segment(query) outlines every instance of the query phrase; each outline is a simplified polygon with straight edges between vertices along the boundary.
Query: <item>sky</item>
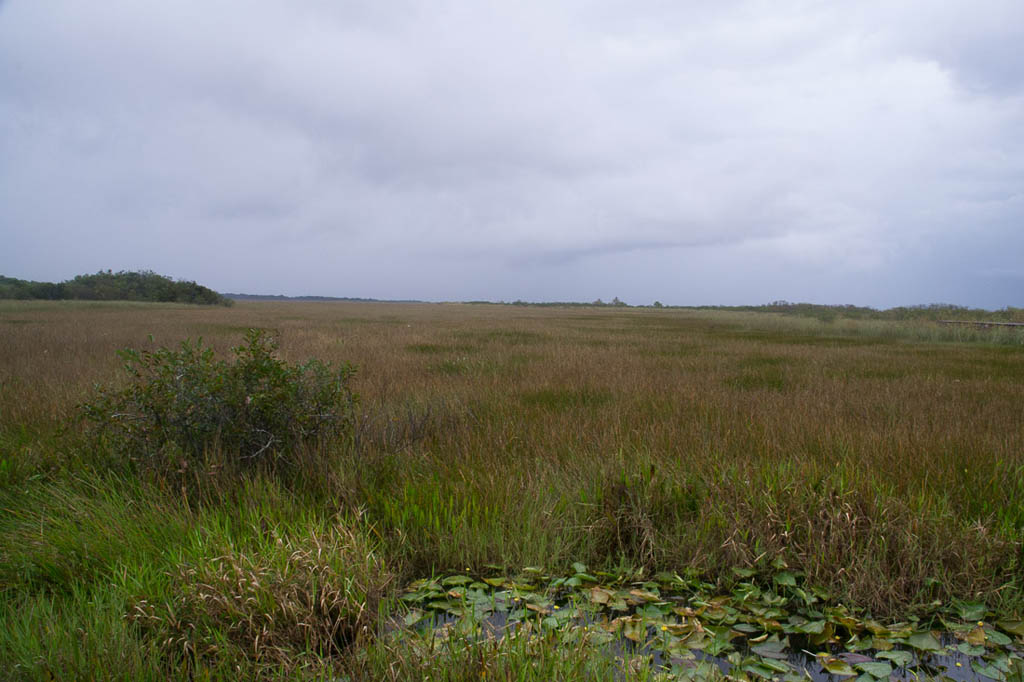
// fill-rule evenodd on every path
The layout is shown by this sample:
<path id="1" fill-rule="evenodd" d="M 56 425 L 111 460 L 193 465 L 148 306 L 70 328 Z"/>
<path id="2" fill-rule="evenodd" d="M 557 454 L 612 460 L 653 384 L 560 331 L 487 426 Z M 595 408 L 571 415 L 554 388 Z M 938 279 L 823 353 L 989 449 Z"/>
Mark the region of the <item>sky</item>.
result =
<path id="1" fill-rule="evenodd" d="M 782 300 L 881 307 L 942 302 L 990 308 L 1024 305 L 1024 4 L 1018 0 L 937 3 L 931 0 L 796 1 L 584 0 L 180 0 L 155 4 L 130 0 L 0 0 L 0 275 L 53 282 L 100 270 L 149 270 L 230 292 L 436 300 L 624 301 L 631 304 L 756 304 Z"/>

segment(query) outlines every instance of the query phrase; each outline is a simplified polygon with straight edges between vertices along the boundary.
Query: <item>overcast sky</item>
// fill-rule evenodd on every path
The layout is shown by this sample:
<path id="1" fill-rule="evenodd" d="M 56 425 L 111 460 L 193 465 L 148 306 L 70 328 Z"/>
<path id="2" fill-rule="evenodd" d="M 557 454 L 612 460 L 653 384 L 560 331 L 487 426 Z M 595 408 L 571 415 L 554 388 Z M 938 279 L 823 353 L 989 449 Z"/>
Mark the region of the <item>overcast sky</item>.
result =
<path id="1" fill-rule="evenodd" d="M 0 274 L 51 282 L 102 269 L 149 269 L 225 291 L 443 300 L 624 300 L 629 303 L 716 304 L 763 303 L 778 299 L 886 307 L 938 301 L 993 308 L 1024 305 L 1024 7 L 1022 0 L 908 1 L 464 0 L 180 0 L 159 3 L 134 0 L 0 0 Z"/>

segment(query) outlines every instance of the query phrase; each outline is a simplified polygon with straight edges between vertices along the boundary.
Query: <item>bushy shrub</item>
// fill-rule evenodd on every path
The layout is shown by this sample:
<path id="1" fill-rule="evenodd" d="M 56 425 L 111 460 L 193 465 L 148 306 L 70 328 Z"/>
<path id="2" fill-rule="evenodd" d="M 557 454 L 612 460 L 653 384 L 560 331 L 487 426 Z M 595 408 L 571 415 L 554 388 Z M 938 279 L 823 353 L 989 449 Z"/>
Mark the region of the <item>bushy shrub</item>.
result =
<path id="1" fill-rule="evenodd" d="M 210 348 L 185 340 L 178 351 L 162 348 L 155 351 L 121 350 L 130 384 L 120 392 L 100 388 L 97 398 L 83 406 L 83 414 L 95 444 L 141 462 L 158 463 L 170 460 L 200 460 L 213 449 L 227 456 L 231 462 L 243 466 L 286 463 L 295 449 L 314 446 L 325 440 L 351 433 L 357 399 L 348 386 L 355 369 L 346 363 L 336 368 L 314 359 L 293 367 L 276 357 L 277 342 L 263 330 L 249 330 L 243 344 L 233 349 L 234 362 L 218 359 Z"/>

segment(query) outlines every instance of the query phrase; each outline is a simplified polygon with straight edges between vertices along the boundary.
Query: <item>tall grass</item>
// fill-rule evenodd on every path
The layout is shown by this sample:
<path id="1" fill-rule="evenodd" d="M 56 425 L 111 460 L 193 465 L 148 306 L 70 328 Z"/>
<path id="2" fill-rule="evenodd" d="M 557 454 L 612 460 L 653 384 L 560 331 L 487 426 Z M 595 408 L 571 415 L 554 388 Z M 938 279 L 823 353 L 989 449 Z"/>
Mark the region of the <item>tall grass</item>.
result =
<path id="1" fill-rule="evenodd" d="M 0 668 L 27 679 L 109 677 L 155 679 L 192 670 L 197 677 L 350 675 L 399 679 L 402 671 L 441 679 L 440 666 L 375 635 L 387 627 L 378 605 L 409 579 L 453 569 L 481 574 L 517 570 L 527 565 L 693 569 L 710 580 L 729 581 L 733 565 L 759 567 L 777 555 L 839 599 L 886 619 L 953 597 L 984 601 L 1000 615 L 1021 614 L 1024 561 L 1024 351 L 1017 331 L 948 329 L 917 323 L 789 318 L 772 314 L 619 309 L 332 303 L 241 303 L 228 310 L 168 305 L 0 302 Z M 276 330 L 283 359 L 354 363 L 353 388 L 361 397 L 354 439 L 325 444 L 320 463 L 286 480 L 255 474 L 236 481 L 219 470 L 215 451 L 190 484 L 133 471 L 113 452 L 87 452 L 71 422 L 96 385 L 119 381 L 117 349 L 169 347 L 198 336 L 224 356 L 250 326 Z M 481 644 L 448 652 L 478 660 L 524 661 L 534 654 L 496 652 Z M 351 633 L 332 644 L 295 633 L 337 622 Z M 254 617 L 290 624 L 259 650 Z M 299 596 L 322 588 L 338 596 L 339 609 L 316 609 Z M 208 619 L 194 600 L 222 605 Z M 548 664 L 561 671 L 557 650 L 548 648 Z M 510 679 L 526 669 L 507 664 Z"/>

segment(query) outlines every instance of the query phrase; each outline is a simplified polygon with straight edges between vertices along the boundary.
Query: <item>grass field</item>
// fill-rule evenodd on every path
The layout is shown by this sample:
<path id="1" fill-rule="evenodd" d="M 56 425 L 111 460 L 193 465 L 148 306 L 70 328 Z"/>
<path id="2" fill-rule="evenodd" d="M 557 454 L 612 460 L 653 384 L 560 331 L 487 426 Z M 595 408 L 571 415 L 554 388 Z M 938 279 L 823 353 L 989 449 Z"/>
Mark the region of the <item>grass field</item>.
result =
<path id="1" fill-rule="evenodd" d="M 243 679 L 251 677 L 317 679 L 648 679 L 651 673 L 568 643 L 530 639 L 470 642 L 439 657 L 388 635 L 395 599 L 412 580 L 457 572 L 478 577 L 513 575 L 529 566 L 562 576 L 576 563 L 614 575 L 670 571 L 730 590 L 737 572 L 769 584 L 781 564 L 838 603 L 883 622 L 898 621 L 952 603 L 981 603 L 987 619 L 1020 620 L 1024 602 L 1024 331 L 940 328 L 926 322 L 828 321 L 755 313 L 617 308 L 547 308 L 456 304 L 248 303 L 220 309 L 150 304 L 0 302 L 0 670 L 4 679 Z M 282 359 L 350 362 L 358 367 L 359 418 L 352 437 L 329 444 L 299 478 L 229 475 L 217 459 L 169 478 L 136 471 L 113 452 L 90 452 L 77 435 L 77 405 L 94 397 L 96 385 L 123 382 L 117 349 L 172 347 L 191 337 L 225 353 L 252 327 L 276 330 Z"/>

